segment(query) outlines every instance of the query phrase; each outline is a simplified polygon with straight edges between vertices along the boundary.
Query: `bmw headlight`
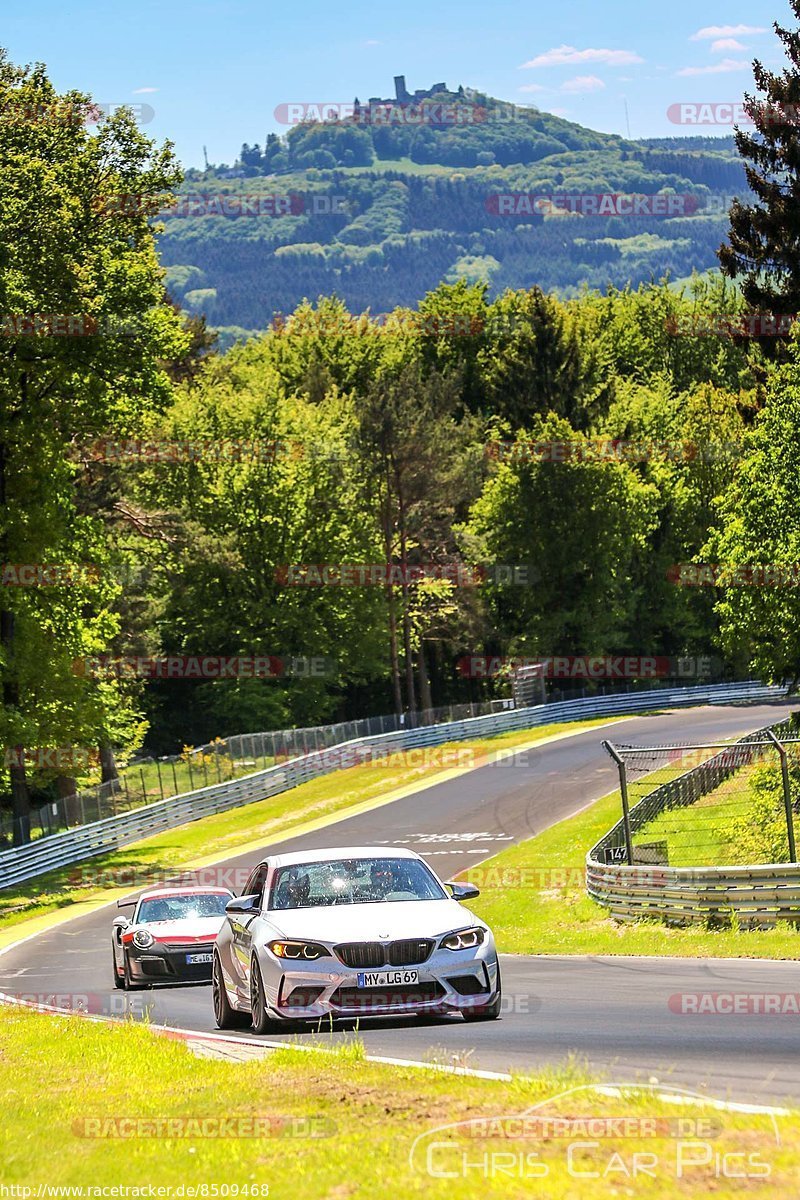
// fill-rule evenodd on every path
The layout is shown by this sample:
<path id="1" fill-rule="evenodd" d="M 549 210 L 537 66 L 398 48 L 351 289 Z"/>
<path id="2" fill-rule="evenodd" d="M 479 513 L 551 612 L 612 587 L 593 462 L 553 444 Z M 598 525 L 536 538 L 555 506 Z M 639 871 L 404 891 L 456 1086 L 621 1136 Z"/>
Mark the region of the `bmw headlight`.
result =
<path id="1" fill-rule="evenodd" d="M 457 951 L 476 948 L 485 941 L 485 931 L 479 927 L 474 927 L 445 936 L 440 943 L 438 947 L 453 951 Z"/>
<path id="2" fill-rule="evenodd" d="M 133 934 L 132 941 L 137 948 L 144 949 L 148 948 L 153 945 L 155 940 L 151 933 L 146 929 L 138 929 Z"/>
<path id="3" fill-rule="evenodd" d="M 278 958 L 296 960 L 313 960 L 330 955 L 330 951 L 317 943 L 282 940 L 274 940 L 266 944 L 269 950 Z"/>

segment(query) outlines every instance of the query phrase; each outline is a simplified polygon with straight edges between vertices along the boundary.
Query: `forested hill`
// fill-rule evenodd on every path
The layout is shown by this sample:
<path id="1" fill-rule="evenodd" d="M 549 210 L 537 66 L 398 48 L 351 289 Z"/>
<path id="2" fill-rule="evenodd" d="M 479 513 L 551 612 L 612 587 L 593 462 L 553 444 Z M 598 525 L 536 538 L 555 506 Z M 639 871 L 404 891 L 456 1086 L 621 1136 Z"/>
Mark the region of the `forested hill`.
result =
<path id="1" fill-rule="evenodd" d="M 386 312 L 398 305 L 413 305 L 442 280 L 487 281 L 491 295 L 536 284 L 569 297 L 582 287 L 633 284 L 669 273 L 675 280 L 715 266 L 731 196 L 746 192 L 745 176 L 731 138 L 687 137 L 633 141 L 593 131 L 553 115 L 469 93 L 469 101 L 431 102 L 429 121 L 365 117 L 291 124 L 285 137 L 270 135 L 263 147 L 244 144 L 237 164 L 188 172 L 181 204 L 164 215 L 160 247 L 172 294 L 184 306 L 230 332 L 265 329 L 276 313 L 292 311 L 302 300 L 337 293 L 352 311 Z M 633 204 L 630 197 L 651 196 L 650 202 Z"/>

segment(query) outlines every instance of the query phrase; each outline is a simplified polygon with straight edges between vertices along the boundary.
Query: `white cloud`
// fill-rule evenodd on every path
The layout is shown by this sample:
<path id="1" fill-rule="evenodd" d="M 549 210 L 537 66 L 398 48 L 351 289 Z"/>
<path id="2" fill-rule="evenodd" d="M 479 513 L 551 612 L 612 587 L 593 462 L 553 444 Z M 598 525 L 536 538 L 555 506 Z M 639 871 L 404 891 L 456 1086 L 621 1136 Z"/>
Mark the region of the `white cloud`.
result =
<path id="1" fill-rule="evenodd" d="M 724 59 L 720 62 L 712 65 L 697 67 L 686 67 L 679 70 L 676 74 L 681 77 L 698 76 L 727 73 L 750 69 L 751 64 L 745 60 Z"/>
<path id="2" fill-rule="evenodd" d="M 561 90 L 565 92 L 576 93 L 585 93 L 603 90 L 606 86 L 604 82 L 596 76 L 590 75 L 585 76 L 578 76 L 564 82 L 561 86 Z"/>
<path id="3" fill-rule="evenodd" d="M 382 45 L 383 43 L 377 40 L 372 39 L 365 41 L 364 45 L 370 47 Z"/>
<path id="4" fill-rule="evenodd" d="M 521 65 L 520 69 L 568 65 L 577 65 L 589 63 L 600 63 L 611 66 L 621 66 L 644 62 L 641 57 L 630 51 L 593 48 L 582 50 L 566 45 L 552 49 Z"/>
<path id="5" fill-rule="evenodd" d="M 743 44 L 734 38 L 721 38 L 713 42 L 710 48 L 711 53 L 716 53 L 744 51 L 748 48 Z"/>
<path id="6" fill-rule="evenodd" d="M 133 90 L 132 94 L 148 94 L 158 92 L 159 90 L 157 87 L 145 86 Z"/>
<path id="7" fill-rule="evenodd" d="M 551 114 L 561 117 L 566 117 L 569 113 L 569 109 L 561 107 L 555 107 L 548 110 Z"/>
<path id="8" fill-rule="evenodd" d="M 520 86 L 517 90 L 524 93 L 535 93 L 547 90 L 544 86 L 537 83 L 533 83 Z"/>
<path id="9" fill-rule="evenodd" d="M 766 28 L 738 24 L 740 25 L 712 26 L 702 28 L 692 35 L 690 40 L 694 41 L 711 40 L 722 38 L 761 34 L 767 32 Z"/>

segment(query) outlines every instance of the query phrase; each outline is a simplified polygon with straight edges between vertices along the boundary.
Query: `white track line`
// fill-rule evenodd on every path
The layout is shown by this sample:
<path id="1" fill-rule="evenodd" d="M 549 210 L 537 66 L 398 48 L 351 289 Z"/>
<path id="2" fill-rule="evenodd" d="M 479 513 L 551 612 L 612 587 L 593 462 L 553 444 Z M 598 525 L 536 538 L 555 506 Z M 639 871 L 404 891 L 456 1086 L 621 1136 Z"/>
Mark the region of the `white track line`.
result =
<path id="1" fill-rule="evenodd" d="M 188 1042 L 217 1042 L 233 1045 L 247 1045 L 269 1050 L 287 1049 L 308 1053 L 329 1053 L 327 1047 L 275 1040 L 240 1037 L 214 1032 L 205 1033 L 173 1026 L 147 1024 L 145 1028 L 162 1036 Z M 653 1092 L 657 1099 L 678 1105 L 708 1106 L 718 1110 L 753 1115 L 792 1116 L 793 1110 L 774 1106 L 765 1106 L 707 1098 L 691 1093 L 684 1093 L 677 1090 L 670 1092 Z M 508 1073 L 494 1072 L 449 1064 L 442 1064 L 367 1054 L 366 1061 L 382 1064 L 511 1083 L 514 1077 Z M 0 992 L 0 1004 L 22 1007 L 61 1017 L 78 1016 L 96 1023 L 112 1024 L 120 1022 L 122 1018 L 70 1011 L 53 1006 L 26 1001 Z M 631 1083 L 611 1085 L 591 1085 L 598 1094 L 621 1099 L 627 1091 L 653 1090 L 653 1085 Z"/>

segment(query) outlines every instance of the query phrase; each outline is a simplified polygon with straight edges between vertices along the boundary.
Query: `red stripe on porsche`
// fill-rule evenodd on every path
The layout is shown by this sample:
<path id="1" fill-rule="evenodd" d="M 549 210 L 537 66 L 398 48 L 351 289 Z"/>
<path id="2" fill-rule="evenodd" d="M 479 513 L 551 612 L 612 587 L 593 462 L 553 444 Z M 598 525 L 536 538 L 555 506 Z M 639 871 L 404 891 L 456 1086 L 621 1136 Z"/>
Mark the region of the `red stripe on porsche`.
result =
<path id="1" fill-rule="evenodd" d="M 216 935 L 212 936 L 206 935 L 159 936 L 149 931 L 155 942 L 173 945 L 187 945 L 206 944 L 215 941 Z M 122 939 L 123 943 L 128 944 L 133 941 L 134 931 L 123 934 Z"/>

